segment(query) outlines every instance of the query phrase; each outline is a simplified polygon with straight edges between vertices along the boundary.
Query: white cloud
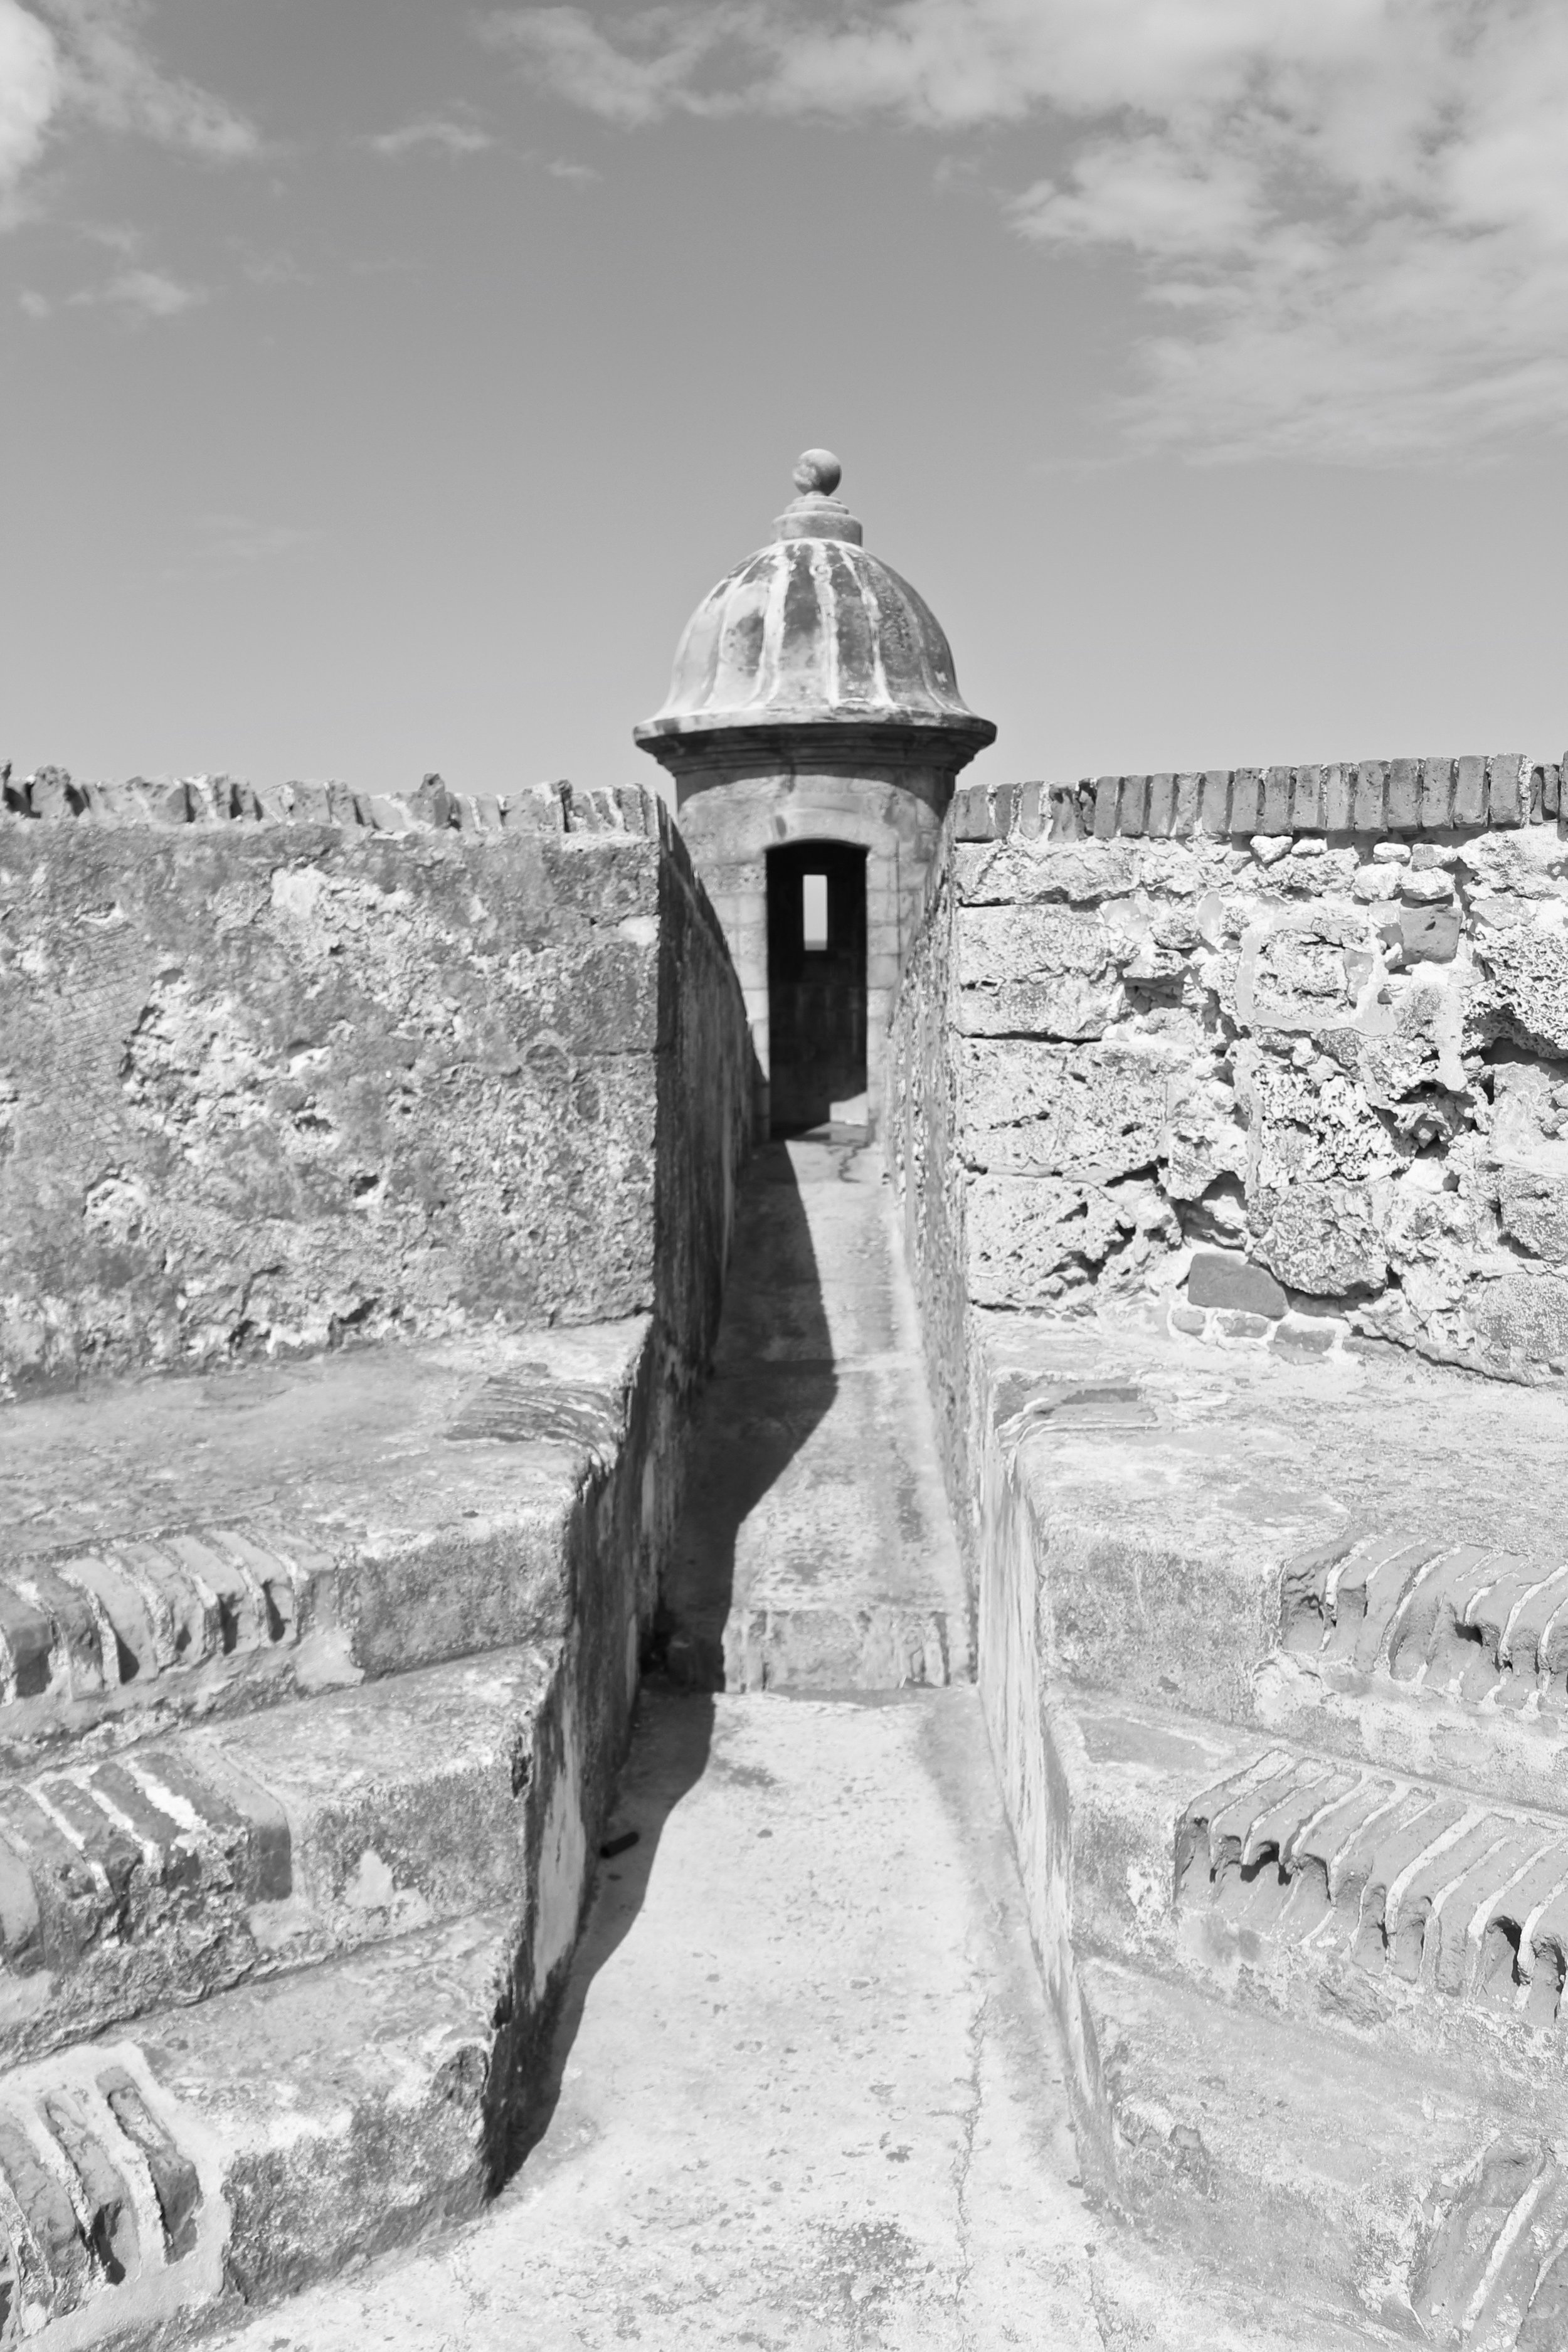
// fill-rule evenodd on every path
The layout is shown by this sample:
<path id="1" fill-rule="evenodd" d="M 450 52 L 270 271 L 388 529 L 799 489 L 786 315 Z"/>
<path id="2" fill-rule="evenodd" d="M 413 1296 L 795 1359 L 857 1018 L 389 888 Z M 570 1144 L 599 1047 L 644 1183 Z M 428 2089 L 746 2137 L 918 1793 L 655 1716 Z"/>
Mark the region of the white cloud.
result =
<path id="1" fill-rule="evenodd" d="M 66 98 L 74 109 L 105 128 L 138 132 L 165 145 L 216 161 L 237 160 L 259 154 L 262 143 L 255 126 L 226 101 L 188 80 L 165 75 L 149 53 L 139 33 L 147 12 L 146 0 L 36 0 L 36 7 L 53 30 L 63 67 Z"/>
<path id="2" fill-rule="evenodd" d="M 146 11 L 143 0 L 37 0 L 28 7 L 15 0 L 0 0 L 0 227 L 22 216 L 18 184 L 40 156 L 48 135 L 74 116 L 112 130 L 132 131 L 213 161 L 237 160 L 260 154 L 263 145 L 254 126 L 221 99 L 188 81 L 165 75 L 148 54 L 138 31 Z"/>
<path id="3" fill-rule="evenodd" d="M 37 157 L 61 100 L 62 72 L 58 50 L 47 26 L 15 0 L 0 0 L 0 205 L 4 204 L 22 174 Z"/>
<path id="4" fill-rule="evenodd" d="M 1568 12 L 1559 0 L 679 0 L 616 16 L 614 38 L 585 6 L 523 7 L 489 19 L 488 32 L 558 94 L 616 124 L 748 110 L 852 121 L 872 119 L 942 132 L 1038 121 L 1058 162 L 1007 205 L 1016 232 L 1052 249 L 1119 254 L 1134 262 L 1152 309 L 1136 389 L 1121 412 L 1134 441 L 1204 453 L 1387 460 L 1484 449 L 1514 433 L 1568 428 Z"/>
<path id="5" fill-rule="evenodd" d="M 411 122 L 392 131 L 366 137 L 362 143 L 376 153 L 392 160 L 419 151 L 436 151 L 457 158 L 483 152 L 494 143 L 489 134 L 472 124 L 441 118 L 432 118 Z"/>
<path id="6" fill-rule="evenodd" d="M 181 280 L 163 270 L 148 267 L 132 267 L 121 271 L 100 285 L 85 289 L 68 298 L 72 307 L 105 307 L 137 323 L 158 322 L 177 317 L 208 299 L 205 289 Z"/>

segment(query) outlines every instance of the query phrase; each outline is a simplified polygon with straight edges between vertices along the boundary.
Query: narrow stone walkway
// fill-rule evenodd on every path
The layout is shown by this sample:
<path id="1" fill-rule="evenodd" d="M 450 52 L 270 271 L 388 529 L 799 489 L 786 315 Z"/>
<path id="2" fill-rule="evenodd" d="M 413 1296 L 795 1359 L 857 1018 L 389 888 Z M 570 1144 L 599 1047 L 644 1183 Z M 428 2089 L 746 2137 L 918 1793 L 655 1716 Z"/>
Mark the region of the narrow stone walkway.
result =
<path id="1" fill-rule="evenodd" d="M 664 1674 L 647 1686 L 614 1828 L 637 1841 L 604 1864 L 557 2045 L 557 2081 L 521 2171 L 482 2220 L 426 2252 L 386 2263 L 252 2324 L 237 2340 L 254 2352 L 346 2352 L 371 2343 L 413 2352 L 595 2352 L 624 2345 L 973 2352 L 1014 2345 L 1086 2352 L 1155 2340 L 1122 2319 L 1079 2188 L 1056 2031 L 1042 1995 L 973 1686 L 895 1687 L 901 1673 L 966 1668 L 968 1638 L 909 1303 L 875 1150 L 821 1142 L 761 1154 L 747 1180 L 720 1361 L 705 1410 Z"/>

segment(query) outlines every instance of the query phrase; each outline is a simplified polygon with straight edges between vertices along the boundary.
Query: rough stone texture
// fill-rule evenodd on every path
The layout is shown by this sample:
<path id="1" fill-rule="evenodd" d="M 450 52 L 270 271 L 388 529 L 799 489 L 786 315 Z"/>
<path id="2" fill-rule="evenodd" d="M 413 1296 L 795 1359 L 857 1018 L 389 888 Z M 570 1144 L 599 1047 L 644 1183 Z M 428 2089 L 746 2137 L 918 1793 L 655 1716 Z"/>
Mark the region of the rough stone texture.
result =
<path id="1" fill-rule="evenodd" d="M 1072 782 L 964 787 L 955 802 L 955 838 L 969 841 L 1045 836 L 1058 840 L 1258 835 L 1288 844 L 1291 835 L 1352 832 L 1364 837 L 1447 835 L 1455 829 L 1536 825 L 1558 815 L 1561 767 L 1513 753 L 1485 756 L 1437 757 L 1255 770 L 1206 772 L 1203 776 L 1109 776 Z"/>
<path id="2" fill-rule="evenodd" d="M 922 1003 L 929 984 L 918 948 L 894 1028 L 889 1113 L 905 1157 L 940 1093 L 951 1098 L 951 1140 L 942 1150 L 963 1169 L 968 1297 L 986 1306 L 1210 1309 L 1340 1317 L 1349 1332 L 1508 1379 L 1553 1378 L 1568 1361 L 1563 1270 L 1568 1263 L 1568 845 L 1555 824 L 1462 834 L 1450 824 L 1415 842 L 1365 833 L 1149 839 L 1100 831 L 1028 829 L 1031 788 L 1020 788 L 991 839 L 961 815 L 950 824 L 939 917 L 950 942 L 945 1034 Z M 1216 1248 L 1246 1262 L 1268 1307 L 1184 1292 L 1194 1252 Z M 1216 1341 L 1260 1335 L 1212 1318 L 1179 1325 Z"/>
<path id="3" fill-rule="evenodd" d="M 1169 1337 L 1016 1313 L 972 1316 L 973 1410 L 965 1442 L 977 1475 L 978 1675 L 1041 1958 L 1070 2054 L 1084 2172 L 1170 2252 L 1224 2286 L 1261 2337 L 1277 2313 L 1282 2263 L 1301 2340 L 1332 2342 L 1341 2327 L 1447 2344 L 1548 2345 L 1563 2294 L 1553 2238 L 1522 2235 L 1533 2196 L 1558 2195 L 1549 2153 L 1561 2137 L 1567 1850 L 1562 1500 L 1531 1467 L 1555 1444 L 1560 1405 L 1550 1394 L 1458 1381 L 1447 1368 L 1375 1358 L 1204 1360 Z M 1500 2144 L 1518 2179 L 1487 2220 L 1475 2187 Z M 1458 2278 L 1488 2323 L 1468 2336 L 1453 2321 Z"/>
<path id="4" fill-rule="evenodd" d="M 1078 802 L 1044 793 L 960 796 L 894 1027 L 888 1118 L 948 1476 L 976 1588 L 978 1677 L 1044 1972 L 1068 2052 L 1084 2174 L 1171 2260 L 1193 2261 L 1260 2342 L 1288 2300 L 1301 2341 L 1415 2341 L 1528 2352 L 1559 2342 L 1568 2305 L 1562 2063 L 1568 1957 L 1562 1502 L 1553 1478 L 1568 1343 L 1568 1069 L 1559 1002 L 1568 850 L 1518 763 L 1474 761 L 1424 766 L 1371 763 L 1311 779 L 1316 831 L 1228 835 L 1267 821 L 1268 777 L 1103 780 Z"/>
<path id="5" fill-rule="evenodd" d="M 740 1057 L 716 941 L 668 840 L 643 833 L 411 831 L 397 836 L 308 824 L 107 824 L 0 821 L 0 1379 L 13 1393 L 99 1371 L 205 1367 L 257 1353 L 310 1353 L 351 1340 L 427 1336 L 488 1322 L 596 1321 L 659 1307 L 711 1324 L 712 1293 L 672 1259 L 658 1302 L 656 1193 L 690 1102 L 718 1121 Z M 717 1189 L 706 1218 L 709 1254 L 736 1143 L 707 1132 L 691 1161 Z"/>
<path id="6" fill-rule="evenodd" d="M 1 1424 L 10 1591 L 51 1624 L 50 1685 L 0 1708 L 7 1753 L 49 1759 L 0 1784 L 0 1901 L 5 2051 L 36 2061 L 8 2079 L 40 2115 L 75 2098 L 108 2027 L 176 2147 L 201 2158 L 215 2231 L 114 2269 L 71 2237 L 44 2266 L 83 2341 L 135 2341 L 182 2312 L 195 2327 L 477 2206 L 503 2168 L 515 2096 L 527 2083 L 571 1953 L 591 1853 L 626 1732 L 637 1665 L 679 1490 L 679 1426 L 659 1405 L 659 1354 L 647 1321 L 353 1354 L 10 1406 Z M 197 1633 L 249 1570 L 263 1601 L 292 1598 L 294 1621 L 271 1631 L 290 1668 L 259 1679 L 237 1641 L 229 1680 Z M 101 1601 L 103 1631 L 152 1636 L 129 1681 L 110 1691 L 76 1686 L 87 1657 L 64 1601 L 85 1591 Z M 0 2133 L 0 2222 L 16 2264 L 31 2261 L 15 2163 Z M 225 1522 L 189 1532 L 195 1509 Z"/>
<path id="7" fill-rule="evenodd" d="M 96 801 L 54 776 L 34 782 L 0 827 L 9 1147 L 0 1166 L 12 1401 L 0 1410 L 0 2315 L 59 2344 L 163 2344 L 476 2207 L 498 2181 L 563 1984 L 679 1510 L 689 1408 L 712 1347 L 752 1085 L 743 1010 L 720 932 L 676 837 L 641 797 L 547 795 L 464 814 L 433 783 L 419 811 L 240 805 L 237 789 Z"/>

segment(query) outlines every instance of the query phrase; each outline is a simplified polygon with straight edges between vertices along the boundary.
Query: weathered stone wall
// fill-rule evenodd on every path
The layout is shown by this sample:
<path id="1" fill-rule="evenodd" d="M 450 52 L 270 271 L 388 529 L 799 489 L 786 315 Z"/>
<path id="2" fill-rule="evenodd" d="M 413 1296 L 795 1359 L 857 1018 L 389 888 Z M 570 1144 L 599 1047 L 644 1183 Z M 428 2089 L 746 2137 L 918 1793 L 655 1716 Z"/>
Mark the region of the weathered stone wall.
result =
<path id="1" fill-rule="evenodd" d="M 1157 1308 L 1185 1332 L 1316 1350 L 1350 1339 L 1388 1341 L 1489 1374 L 1533 1380 L 1568 1369 L 1568 839 L 1556 814 L 1560 772 L 1511 757 L 1188 778 L 1109 779 L 1095 787 L 961 793 L 950 825 L 952 954 L 947 1073 L 926 1067 L 920 1099 L 947 1088 L 952 1100 L 953 1175 L 964 1196 L 964 1286 L 975 1305 L 1038 1309 Z M 930 1065 L 933 1041 L 917 956 L 897 1024 L 902 1066 Z"/>
<path id="2" fill-rule="evenodd" d="M 503 799 L 461 800 L 434 781 L 413 803 L 358 799 L 340 787 L 288 787 L 268 800 L 228 781 L 82 787 L 53 770 L 6 790 L 0 826 L 0 1381 L 9 1394 L 106 1370 L 198 1369 L 252 1355 L 315 1352 L 350 1338 L 428 1338 L 484 1325 L 610 1320 L 658 1307 L 676 1352 L 699 1362 L 713 1329 L 749 1074 L 743 1013 L 717 926 L 658 804 L 637 792 L 582 795 L 563 785 Z"/>

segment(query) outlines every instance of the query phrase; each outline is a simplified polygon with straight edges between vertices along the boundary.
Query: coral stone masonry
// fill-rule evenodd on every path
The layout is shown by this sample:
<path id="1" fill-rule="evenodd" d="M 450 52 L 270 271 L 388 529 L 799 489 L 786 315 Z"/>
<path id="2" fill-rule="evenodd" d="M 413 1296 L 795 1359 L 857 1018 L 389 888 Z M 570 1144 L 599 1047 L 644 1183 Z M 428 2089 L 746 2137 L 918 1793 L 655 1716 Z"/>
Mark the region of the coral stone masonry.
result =
<path id="1" fill-rule="evenodd" d="M 565 1977 L 679 1511 L 688 1410 L 711 1344 L 752 1082 L 742 1006 L 716 926 L 662 811 L 637 793 L 458 801 L 433 780 L 412 804 L 293 789 L 268 801 L 225 782 L 81 789 L 56 772 L 9 789 L 0 837 L 0 2343 L 172 2342 L 476 2208 L 505 2173 L 515 2118 Z"/>
<path id="2" fill-rule="evenodd" d="M 1263 2341 L 1287 2289 L 1295 2342 L 1435 2344 L 1536 2352 L 1568 2342 L 1568 2210 L 1560 2177 L 1568 1806 L 1563 1798 L 1563 1518 L 1551 1467 L 1568 1431 L 1568 1255 L 1556 1225 L 1568 1202 L 1568 847 L 1557 767 L 1510 755 L 965 790 L 956 796 L 895 1017 L 888 1128 L 956 1523 L 976 1583 L 978 1675 L 1041 1959 L 1068 2052 L 1085 2171 L 1158 2259 L 1199 2263 L 1221 2323 Z"/>
<path id="3" fill-rule="evenodd" d="M 918 593 L 865 549 L 829 452 L 809 451 L 774 537 L 702 601 L 641 744 L 673 779 L 678 817 L 636 788 L 363 796 L 342 786 L 0 775 L 0 2350 L 162 2352 L 259 2317 L 258 2347 L 360 2341 L 363 2273 L 378 2343 L 551 2342 L 1094 2347 L 1243 2352 L 1370 2345 L 1559 2352 L 1568 2344 L 1568 1527 L 1556 1471 L 1568 1433 L 1568 820 L 1560 766 L 1510 753 L 962 786 L 994 729 L 963 704 L 946 636 Z M 419 2246 L 417 2313 L 387 2269 Z"/>

